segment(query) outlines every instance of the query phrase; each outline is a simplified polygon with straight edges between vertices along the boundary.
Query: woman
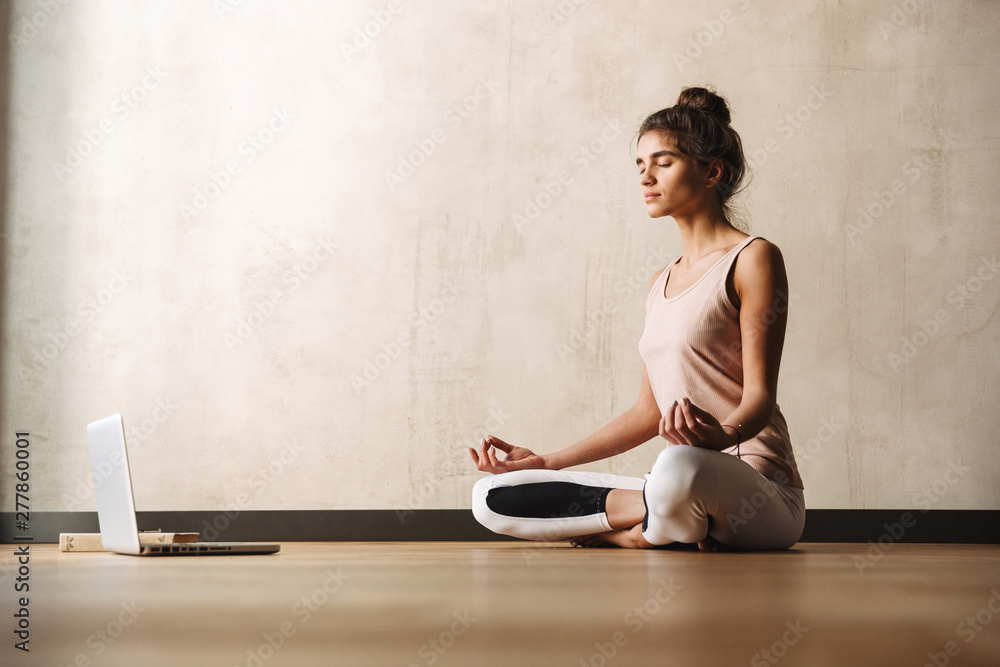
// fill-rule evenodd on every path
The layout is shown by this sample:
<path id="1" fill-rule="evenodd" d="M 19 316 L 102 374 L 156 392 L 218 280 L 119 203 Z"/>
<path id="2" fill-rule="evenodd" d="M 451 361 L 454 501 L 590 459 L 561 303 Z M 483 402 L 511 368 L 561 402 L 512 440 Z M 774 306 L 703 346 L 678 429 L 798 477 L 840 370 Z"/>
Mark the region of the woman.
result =
<path id="1" fill-rule="evenodd" d="M 788 549 L 800 538 L 804 524 L 803 485 L 795 463 L 785 420 L 776 402 L 778 372 L 787 318 L 788 286 L 780 250 L 765 239 L 740 232 L 731 224 L 730 197 L 739 189 L 745 170 L 741 140 L 730 124 L 729 107 L 721 97 L 703 88 L 684 88 L 675 106 L 650 114 L 639 129 L 637 166 L 649 217 L 671 217 L 677 224 L 684 254 L 654 276 L 646 303 L 646 324 L 638 347 L 644 363 L 640 395 L 634 406 L 585 439 L 551 454 L 539 455 L 490 435 L 469 451 L 479 470 L 495 474 L 478 481 L 473 491 L 473 511 L 478 521 L 495 532 L 536 540 L 569 540 L 576 546 L 615 545 L 640 549 L 675 543 L 698 543 L 700 549 Z M 667 443 L 645 480 L 608 474 L 561 471 L 565 468 L 615 456 L 660 435 Z"/>

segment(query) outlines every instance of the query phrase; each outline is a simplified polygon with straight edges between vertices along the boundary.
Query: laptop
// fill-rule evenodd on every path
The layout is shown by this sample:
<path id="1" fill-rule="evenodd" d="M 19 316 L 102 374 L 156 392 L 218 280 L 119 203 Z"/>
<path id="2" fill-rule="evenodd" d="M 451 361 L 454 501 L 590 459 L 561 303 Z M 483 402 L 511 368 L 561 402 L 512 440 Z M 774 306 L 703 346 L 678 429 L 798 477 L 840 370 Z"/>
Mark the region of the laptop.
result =
<path id="1" fill-rule="evenodd" d="M 98 511 L 101 538 L 105 550 L 123 554 L 141 556 L 185 556 L 251 554 L 266 554 L 278 552 L 281 545 L 239 542 L 204 542 L 169 544 L 140 545 L 127 453 L 123 421 L 121 414 L 115 414 L 88 424 L 87 432 Z"/>

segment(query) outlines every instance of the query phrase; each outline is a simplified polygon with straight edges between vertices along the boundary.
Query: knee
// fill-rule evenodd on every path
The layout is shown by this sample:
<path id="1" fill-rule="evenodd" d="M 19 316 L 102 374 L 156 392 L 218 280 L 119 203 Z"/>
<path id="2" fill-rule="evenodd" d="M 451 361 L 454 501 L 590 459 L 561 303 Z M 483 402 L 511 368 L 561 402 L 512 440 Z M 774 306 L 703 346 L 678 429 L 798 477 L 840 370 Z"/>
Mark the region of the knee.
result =
<path id="1" fill-rule="evenodd" d="M 694 447 L 677 445 L 665 449 L 659 456 L 648 477 L 645 489 L 648 511 L 661 515 L 668 515 L 676 508 L 682 506 L 694 497 L 710 472 L 705 453 Z"/>
<path id="2" fill-rule="evenodd" d="M 488 493 L 495 483 L 495 475 L 490 475 L 480 479 L 474 484 L 472 492 L 472 509 L 474 516 L 479 523 L 484 526 L 491 529 L 490 521 L 495 515 L 488 507 L 486 502 Z"/>

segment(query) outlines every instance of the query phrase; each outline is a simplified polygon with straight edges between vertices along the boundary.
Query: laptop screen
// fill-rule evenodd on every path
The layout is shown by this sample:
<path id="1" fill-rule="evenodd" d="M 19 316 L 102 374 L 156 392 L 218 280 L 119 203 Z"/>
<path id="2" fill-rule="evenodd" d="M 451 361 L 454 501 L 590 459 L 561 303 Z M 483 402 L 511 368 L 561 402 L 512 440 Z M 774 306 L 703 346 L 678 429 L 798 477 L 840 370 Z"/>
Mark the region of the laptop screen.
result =
<path id="1" fill-rule="evenodd" d="M 115 414 L 88 424 L 87 431 L 94 486 L 96 495 L 101 536 L 104 548 L 109 551 L 135 555 L 140 553 L 139 539 L 123 424 L 122 414 Z"/>

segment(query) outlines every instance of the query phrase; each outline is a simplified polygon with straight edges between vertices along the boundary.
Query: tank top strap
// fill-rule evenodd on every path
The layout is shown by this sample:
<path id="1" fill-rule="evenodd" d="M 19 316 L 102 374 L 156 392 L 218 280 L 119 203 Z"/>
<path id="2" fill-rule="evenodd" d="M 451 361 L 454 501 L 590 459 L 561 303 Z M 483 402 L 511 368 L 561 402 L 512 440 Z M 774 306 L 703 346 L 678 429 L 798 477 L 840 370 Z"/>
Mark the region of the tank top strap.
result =
<path id="1" fill-rule="evenodd" d="M 753 241 L 762 237 L 751 235 L 739 243 L 731 252 L 734 260 L 741 250 Z"/>
<path id="2" fill-rule="evenodd" d="M 726 303 L 730 303 L 727 287 L 728 277 L 733 270 L 733 267 L 741 251 L 754 240 L 761 237 L 751 235 L 746 238 L 729 251 L 725 257 L 708 272 L 713 274 L 708 284 L 712 285 L 708 288 L 718 295 L 718 298 L 723 299 Z"/>
<path id="3" fill-rule="evenodd" d="M 715 268 L 725 268 L 724 275 L 728 275 L 740 252 L 754 240 L 762 237 L 752 235 L 749 236 L 727 253 L 728 256 L 724 262 L 721 262 L 720 266 Z"/>

